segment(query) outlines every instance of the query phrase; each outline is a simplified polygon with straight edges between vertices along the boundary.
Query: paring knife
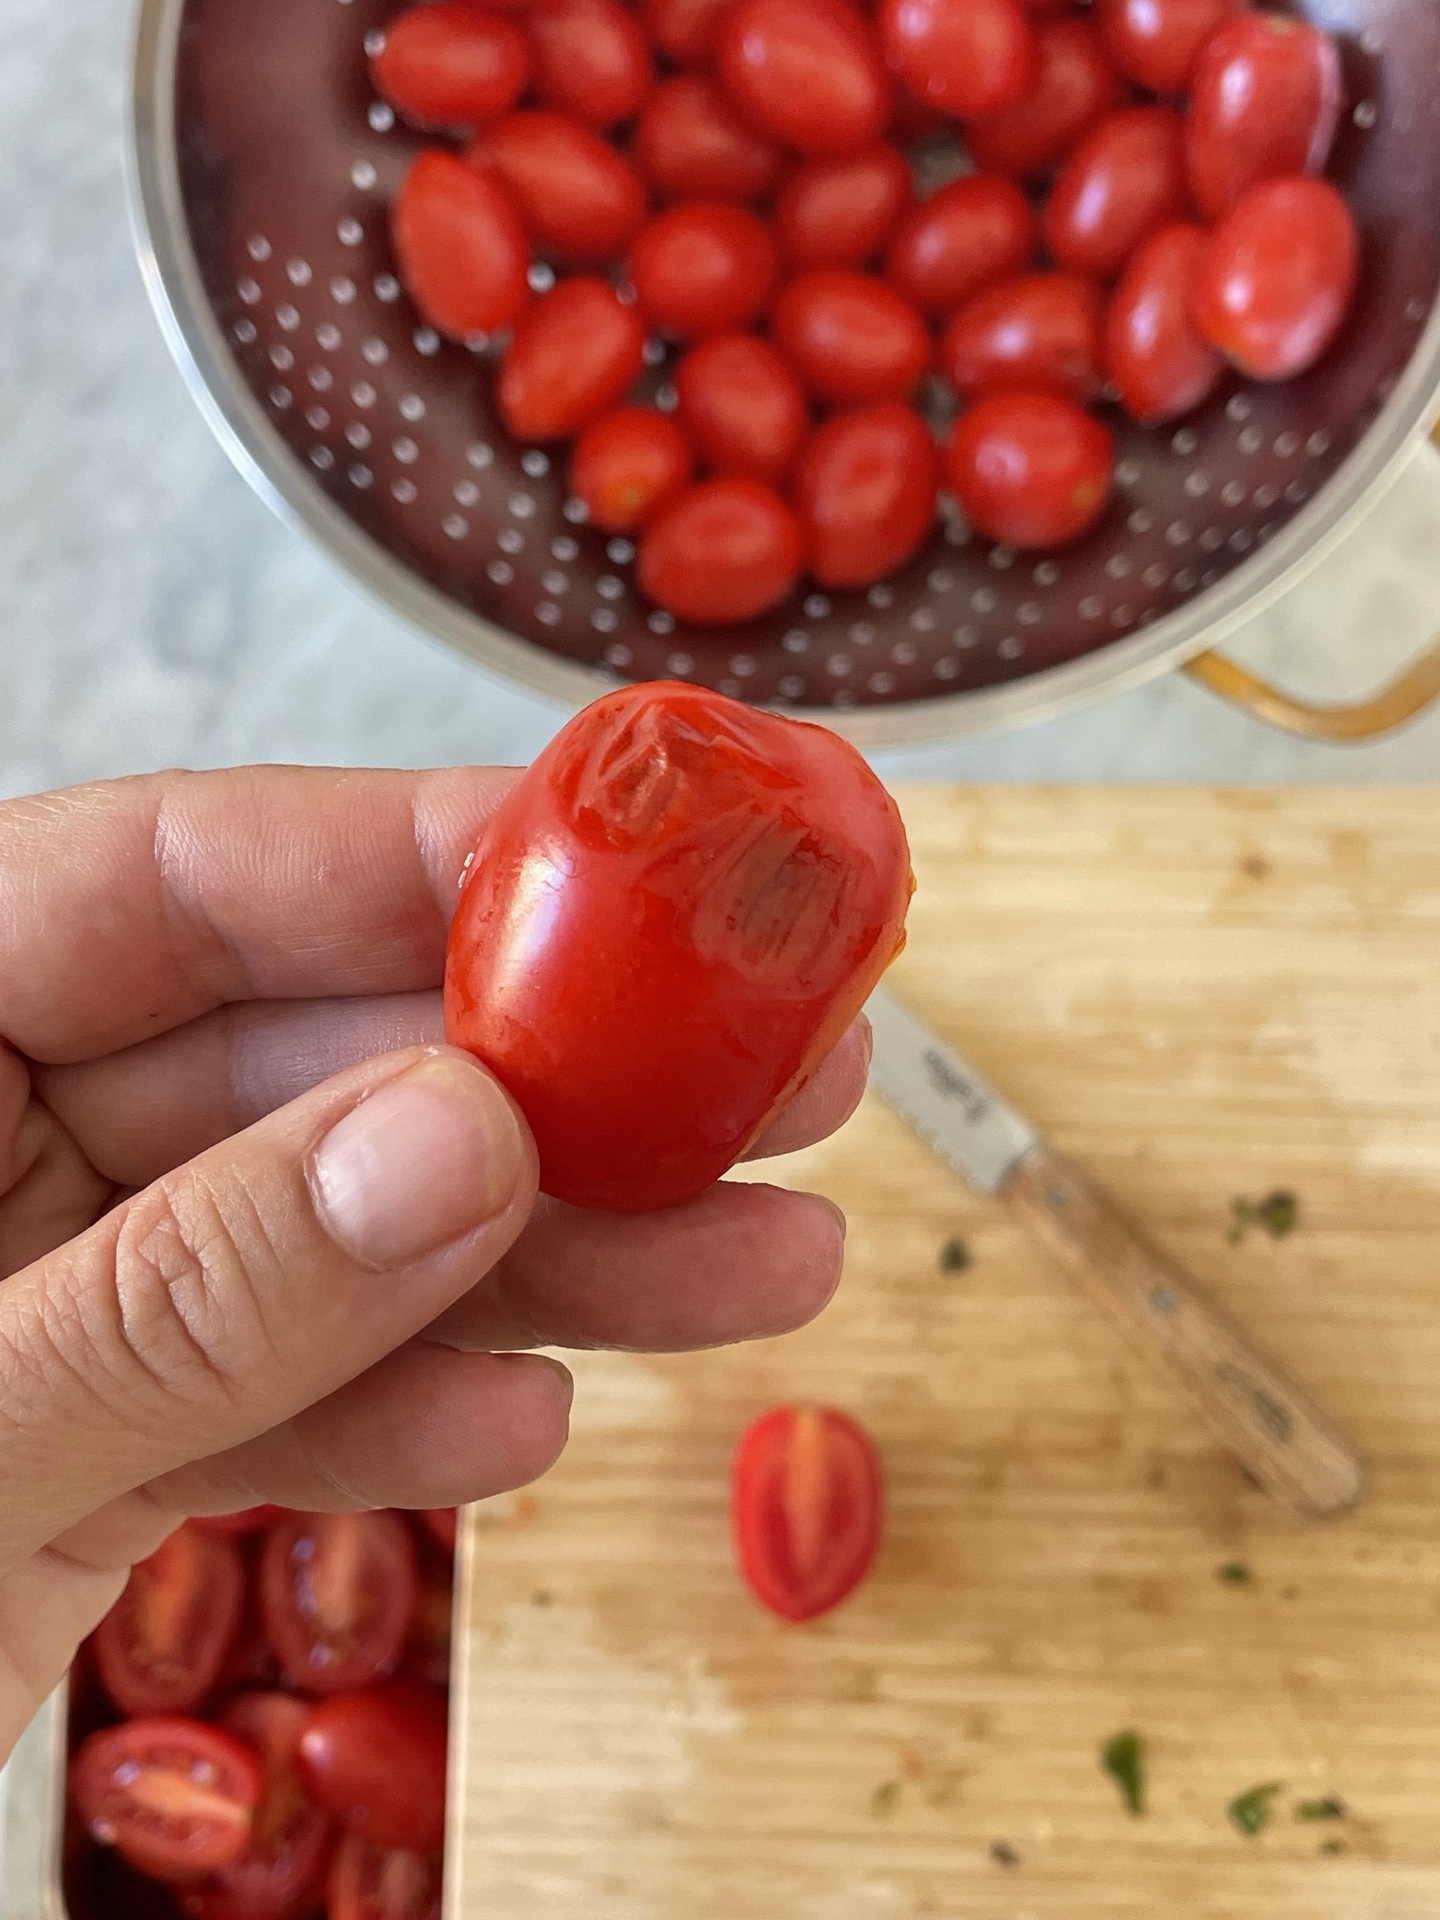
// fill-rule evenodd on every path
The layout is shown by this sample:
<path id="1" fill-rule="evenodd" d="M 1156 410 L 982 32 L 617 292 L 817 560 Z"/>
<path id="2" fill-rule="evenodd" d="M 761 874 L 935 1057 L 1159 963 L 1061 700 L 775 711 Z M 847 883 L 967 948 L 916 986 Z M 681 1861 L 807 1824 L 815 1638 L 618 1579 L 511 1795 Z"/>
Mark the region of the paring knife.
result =
<path id="1" fill-rule="evenodd" d="M 1045 1143 L 1037 1131 L 883 987 L 866 1004 L 875 1044 L 869 1077 L 877 1090 L 979 1194 L 999 1196 L 1088 1296 L 1113 1314 L 1137 1346 L 1175 1375 L 1249 1473 L 1274 1500 L 1308 1521 L 1333 1517 L 1353 1507 L 1364 1495 L 1367 1474 L 1359 1452 L 1341 1431 L 1179 1268 L 1146 1243 L 1080 1171 Z"/>

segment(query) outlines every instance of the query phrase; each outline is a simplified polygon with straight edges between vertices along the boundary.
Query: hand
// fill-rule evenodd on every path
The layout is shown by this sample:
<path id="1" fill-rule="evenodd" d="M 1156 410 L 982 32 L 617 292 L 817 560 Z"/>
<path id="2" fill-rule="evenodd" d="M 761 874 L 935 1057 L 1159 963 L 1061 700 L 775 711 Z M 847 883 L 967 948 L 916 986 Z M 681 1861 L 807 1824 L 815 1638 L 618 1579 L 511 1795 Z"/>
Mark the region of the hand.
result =
<path id="1" fill-rule="evenodd" d="M 760 1185 L 720 1184 L 689 1204 L 652 1216 L 593 1215 L 537 1198 L 534 1142 L 504 1091 L 470 1056 L 440 1045 L 444 939 L 464 858 L 513 776 L 475 769 L 410 775 L 261 768 L 108 783 L 0 807 L 0 1276 L 0 1501 L 0 1759 L 122 1589 L 130 1563 L 150 1553 L 183 1517 L 270 1502 L 310 1509 L 453 1505 L 522 1484 L 552 1465 L 566 1438 L 570 1375 L 530 1346 L 690 1349 L 782 1332 L 818 1312 L 839 1279 L 844 1221 L 829 1201 Z M 756 1150 L 778 1153 L 821 1137 L 847 1116 L 862 1090 L 868 1043 L 857 1027 Z"/>

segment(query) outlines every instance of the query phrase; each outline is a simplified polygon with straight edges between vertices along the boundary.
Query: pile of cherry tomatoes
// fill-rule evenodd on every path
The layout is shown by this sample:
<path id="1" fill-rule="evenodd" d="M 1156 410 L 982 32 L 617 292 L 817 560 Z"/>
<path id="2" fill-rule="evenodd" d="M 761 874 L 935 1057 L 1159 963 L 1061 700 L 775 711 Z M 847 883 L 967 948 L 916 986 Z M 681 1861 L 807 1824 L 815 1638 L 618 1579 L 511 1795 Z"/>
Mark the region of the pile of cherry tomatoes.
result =
<path id="1" fill-rule="evenodd" d="M 495 377 L 498 412 L 521 442 L 572 441 L 571 489 L 597 527 L 637 537 L 639 585 L 661 607 L 697 624 L 739 623 L 779 603 L 806 573 L 823 588 L 865 587 L 909 560 L 931 532 L 943 486 L 982 535 L 1023 549 L 1070 543 L 1096 523 L 1112 494 L 1113 438 L 1097 405 L 1117 403 L 1143 425 L 1165 422 L 1201 404 L 1229 364 L 1254 379 L 1283 381 L 1313 365 L 1338 333 L 1358 276 L 1358 232 L 1342 195 L 1321 177 L 1344 101 L 1340 60 L 1331 38 L 1293 15 L 1217 0 L 874 0 L 743 0 L 438 0 L 397 15 L 371 56 L 374 85 L 410 123 L 468 137 L 464 149 L 435 145 L 415 160 L 391 209 L 394 245 L 406 287 L 429 323 L 451 339 L 504 341 Z M 655 404 L 628 404 L 654 337 L 678 354 Z M 918 199 L 915 173 L 953 176 Z M 935 432 L 960 409 L 944 447 Z"/>
<path id="2" fill-rule="evenodd" d="M 277 1920 L 324 1913 L 331 1920 L 439 1920 L 455 1512 L 308 1514 L 268 1507 L 184 1525 L 132 1573 L 122 1598 L 85 1645 L 72 1675 L 71 1804 L 87 1842 L 68 1849 L 72 1912 L 198 1920 Z"/>

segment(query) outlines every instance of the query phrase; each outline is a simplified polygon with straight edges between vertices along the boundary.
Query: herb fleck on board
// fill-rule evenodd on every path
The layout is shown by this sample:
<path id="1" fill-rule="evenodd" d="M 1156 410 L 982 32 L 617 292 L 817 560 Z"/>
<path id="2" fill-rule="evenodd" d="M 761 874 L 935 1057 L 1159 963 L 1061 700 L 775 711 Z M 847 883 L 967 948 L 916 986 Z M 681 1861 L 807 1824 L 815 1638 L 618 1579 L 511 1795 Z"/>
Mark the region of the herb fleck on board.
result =
<path id="1" fill-rule="evenodd" d="M 1257 1201 L 1243 1195 L 1234 1197 L 1231 1202 L 1231 1222 L 1227 1237 L 1232 1244 L 1242 1241 L 1251 1226 L 1262 1228 L 1273 1239 L 1281 1239 L 1293 1231 L 1298 1222 L 1298 1199 L 1292 1191 L 1277 1188 Z"/>
<path id="2" fill-rule="evenodd" d="M 1272 1819 L 1272 1800 L 1283 1788 L 1283 1782 L 1269 1782 L 1251 1788 L 1235 1797 L 1226 1808 L 1228 1818 L 1238 1831 L 1247 1837 L 1256 1836 Z"/>
<path id="3" fill-rule="evenodd" d="M 1348 1811 L 1343 1801 L 1333 1794 L 1318 1798 L 1303 1800 L 1295 1806 L 1295 1819 L 1303 1821 L 1324 1821 L 1344 1818 Z"/>
<path id="4" fill-rule="evenodd" d="M 955 1235 L 943 1242 L 938 1255 L 938 1265 L 941 1272 L 948 1273 L 958 1273 L 966 1270 L 972 1265 L 972 1257 L 966 1241 L 960 1235 Z"/>
<path id="5" fill-rule="evenodd" d="M 1008 1842 L 1002 1839 L 991 1841 L 989 1848 L 990 1858 L 997 1864 L 1005 1868 L 1014 1868 L 1020 1865 L 1020 1856 Z"/>
<path id="6" fill-rule="evenodd" d="M 1247 1563 L 1240 1561 L 1230 1561 L 1219 1566 L 1216 1571 L 1216 1576 L 1223 1584 L 1242 1585 L 1250 1584 L 1253 1578 L 1251 1570 Z"/>
<path id="7" fill-rule="evenodd" d="M 1144 1748 L 1142 1738 L 1135 1729 L 1126 1729 L 1114 1735 L 1102 1745 L 1100 1757 L 1102 1768 L 1113 1778 L 1119 1788 L 1124 1803 L 1133 1815 L 1143 1815 L 1145 1786 L 1144 1769 Z"/>

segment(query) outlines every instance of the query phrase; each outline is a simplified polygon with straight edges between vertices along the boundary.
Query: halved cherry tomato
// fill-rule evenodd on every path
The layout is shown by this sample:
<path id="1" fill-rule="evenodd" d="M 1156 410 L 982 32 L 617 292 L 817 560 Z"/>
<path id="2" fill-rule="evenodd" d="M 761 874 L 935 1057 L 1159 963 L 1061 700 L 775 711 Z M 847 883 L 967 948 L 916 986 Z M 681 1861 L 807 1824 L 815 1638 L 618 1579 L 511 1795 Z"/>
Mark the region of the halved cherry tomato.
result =
<path id="1" fill-rule="evenodd" d="M 730 333 L 702 342 L 683 357 L 676 368 L 677 418 L 704 463 L 716 474 L 742 476 L 776 482 L 790 469 L 805 432 L 807 413 L 805 394 L 788 363 L 770 343 L 751 334 Z"/>
<path id="2" fill-rule="evenodd" d="M 673 420 L 652 407 L 629 406 L 604 415 L 584 430 L 575 443 L 570 462 L 570 490 L 587 507 L 589 522 L 610 533 L 629 533 L 646 522 L 656 511 L 685 487 L 692 475 L 694 460 L 689 442 Z"/>
<path id="3" fill-rule="evenodd" d="M 723 202 L 690 202 L 666 210 L 644 225 L 631 245 L 628 266 L 641 308 L 658 331 L 677 339 L 693 339 L 744 327 L 767 307 L 777 275 L 777 255 L 768 225 L 748 210 Z"/>
<path id="4" fill-rule="evenodd" d="M 1310 368 L 1330 346 L 1351 304 L 1358 272 L 1359 242 L 1355 222 L 1343 197 L 1327 181 L 1299 177 L 1268 182 L 1252 189 L 1210 234 L 1197 265 L 1192 312 L 1201 335 L 1243 372 L 1262 380 L 1284 380 Z"/>
<path id="5" fill-rule="evenodd" d="M 1186 132 L 1186 150 L 1191 184 L 1197 206 L 1208 219 L 1217 219 L 1260 181 L 1290 175 L 1320 173 L 1329 154 L 1344 98 L 1343 78 L 1335 42 L 1310 24 L 1281 13 L 1247 13 L 1218 30 L 1206 43 L 1196 65 Z"/>
<path id="6" fill-rule="evenodd" d="M 914 195 L 909 163 L 895 147 L 878 141 L 850 156 L 813 158 L 797 168 L 780 192 L 775 209 L 775 230 L 780 250 L 790 269 L 861 267 L 878 254 Z"/>
<path id="7" fill-rule="evenodd" d="M 410 1533 L 398 1514 L 383 1512 L 292 1514 L 277 1524 L 265 1542 L 259 1566 L 258 1585 L 262 1619 L 289 1682 L 304 1692 L 331 1694 L 361 1685 L 394 1669 L 409 1630 L 416 1603 L 417 1573 L 415 1549 Z"/>
<path id="8" fill-rule="evenodd" d="M 1036 29 L 1037 69 L 1032 87 L 1009 108 L 971 120 L 965 131 L 966 144 L 977 165 L 988 171 L 1025 179 L 1042 175 L 1059 162 L 1079 137 L 1120 102 L 1121 82 L 1093 26 L 1085 19 L 1068 17 L 1040 23 Z"/>
<path id="9" fill-rule="evenodd" d="M 912 409 L 896 402 L 885 402 L 837 414 L 818 427 L 799 461 L 793 494 L 809 548 L 809 571 L 821 586 L 833 588 L 868 586 L 903 564 L 920 548 L 934 523 L 940 459 L 928 427 Z"/>
<path id="10" fill-rule="evenodd" d="M 709 66 L 715 54 L 721 20 L 731 0 L 643 0 L 643 16 L 646 28 L 656 47 L 679 67 Z"/>
<path id="11" fill-rule="evenodd" d="M 889 90 L 878 47 L 865 19 L 843 0 L 735 0 L 722 17 L 716 51 L 720 80 L 745 117 L 767 134 L 807 154 L 841 153 L 863 146 L 881 135 L 889 110 Z"/>
<path id="12" fill-rule="evenodd" d="M 421 1524 L 432 1539 L 447 1552 L 453 1554 L 456 1548 L 458 1533 L 458 1509 L 451 1507 L 430 1510 L 420 1510 L 418 1516 Z"/>
<path id="13" fill-rule="evenodd" d="M 1118 274 L 1137 245 L 1159 226 L 1184 217 L 1189 203 L 1182 123 L 1178 115 L 1164 107 L 1140 107 L 1119 111 L 1098 122 L 1073 150 L 1056 178 L 1042 216 L 1043 237 L 1058 263 L 1073 271 L 1107 279 Z"/>
<path id="14" fill-rule="evenodd" d="M 649 49 L 634 17 L 618 0 L 538 0 L 525 16 L 535 49 L 536 90 L 543 104 L 602 129 L 631 118 L 639 109 L 654 79 Z"/>
<path id="15" fill-rule="evenodd" d="M 312 1708 L 298 1742 L 299 1772 L 312 1799 L 374 1845 L 427 1851 L 440 1846 L 444 1838 L 447 1710 L 443 1693 L 412 1681 L 393 1681 L 380 1686 L 331 1698 Z"/>
<path id="16" fill-rule="evenodd" d="M 261 1531 L 285 1509 L 275 1505 L 265 1504 L 225 1514 L 192 1517 L 187 1524 L 200 1532 L 226 1537 L 246 1536 Z"/>
<path id="17" fill-rule="evenodd" d="M 1229 19 L 1247 9 L 1250 0 L 1093 0 L 1096 18 L 1111 58 L 1126 76 L 1154 92 L 1179 95 L 1187 91 L 1202 47 L 1213 33 Z"/>
<path id="18" fill-rule="evenodd" d="M 805 381 L 821 398 L 836 404 L 908 398 L 930 363 L 930 344 L 923 320 L 913 307 L 885 283 L 855 272 L 827 270 L 798 275 L 783 288 L 774 308 L 773 329 L 778 344 Z"/>
<path id="19" fill-rule="evenodd" d="M 648 180 L 664 197 L 751 202 L 768 196 L 779 176 L 783 160 L 780 149 L 743 122 L 709 77 L 685 73 L 661 83 L 648 98 L 638 125 L 635 146 L 636 160 Z"/>
<path id="20" fill-rule="evenodd" d="M 1018 0 L 883 0 L 878 17 L 878 30 L 889 66 L 921 100 L 946 112 L 966 117 L 997 112 L 1020 100 L 1034 83 L 1038 56 L 1034 31 Z"/>
<path id="21" fill-rule="evenodd" d="M 371 59 L 371 77 L 378 92 L 404 115 L 423 124 L 444 127 L 474 125 L 510 108 L 529 84 L 532 65 L 530 42 L 514 22 L 457 0 L 436 0 L 431 4 L 412 7 L 387 24 L 382 50 Z"/>
<path id="22" fill-rule="evenodd" d="M 511 434 L 522 441 L 572 437 L 591 421 L 618 404 L 643 370 L 644 329 L 633 307 L 622 302 L 608 284 L 597 278 L 579 276 L 560 282 L 534 302 L 522 320 L 501 363 L 495 390 L 499 409 Z"/>
<path id="23" fill-rule="evenodd" d="M 261 1766 L 250 1750 L 232 1735 L 195 1720 L 167 1716 L 139 1718 L 89 1736 L 70 1762 L 70 1788 L 78 1814 L 91 1835 L 100 1845 L 113 1846 L 132 1865 L 162 1881 L 188 1880 L 230 1865 L 245 1852 L 262 1786 Z"/>
<path id="24" fill-rule="evenodd" d="M 527 236 L 515 200 L 497 180 L 481 175 L 453 154 L 430 148 L 418 155 L 392 204 L 390 227 L 402 279 L 423 316 L 444 335 L 459 340 L 513 326 L 529 301 Z"/>
<path id="25" fill-rule="evenodd" d="M 972 525 L 982 534 L 1019 549 L 1054 547 L 1074 542 L 1093 526 L 1106 508 L 1113 486 L 1113 443 L 1106 427 L 1074 402 L 1042 389 L 1018 389 L 985 396 L 957 422 L 949 452 L 949 482 Z"/>
<path id="26" fill-rule="evenodd" d="M 971 175 L 942 186 L 931 198 L 905 216 L 890 242 L 885 261 L 886 276 L 922 313 L 936 317 L 949 315 L 989 284 L 1013 278 L 1030 263 L 1038 239 L 1037 220 L 1029 202 L 1013 181 L 989 175 Z"/>
<path id="27" fill-rule="evenodd" d="M 776 605 L 792 591 L 804 563 L 803 537 L 794 515 L 778 495 L 760 482 L 738 476 L 710 480 L 689 489 L 662 510 L 641 537 L 637 572 L 643 590 L 652 601 L 679 618 L 700 625 L 730 625 L 748 620 Z M 662 1182 L 665 1174 L 656 1168 L 654 1180 Z M 600 1199 L 584 1204 L 607 1205 Z"/>
<path id="28" fill-rule="evenodd" d="M 299 1741 L 309 1713 L 305 1703 L 278 1692 L 259 1692 L 240 1695 L 226 1708 L 220 1724 L 259 1756 L 264 1781 L 244 1854 L 180 1897 L 182 1908 L 195 1920 L 259 1920 L 263 1916 L 289 1915 L 309 1906 L 324 1882 L 333 1836 L 329 1816 L 307 1797 L 297 1771 Z"/>
<path id="29" fill-rule="evenodd" d="M 646 191 L 634 168 L 597 132 L 570 117 L 545 111 L 526 111 L 507 116 L 485 130 L 466 152 L 466 163 L 482 172 L 494 172 L 509 190 L 538 242 L 572 263 L 602 265 L 622 252 L 642 223 L 646 212 Z"/>
<path id="30" fill-rule="evenodd" d="M 441 1856 L 370 1847 L 358 1834 L 341 1841 L 327 1882 L 327 1920 L 440 1920 L 442 1885 Z"/>
<path id="31" fill-rule="evenodd" d="M 214 1688 L 240 1629 L 246 1580 L 239 1551 L 231 1540 L 199 1531 L 187 1523 L 132 1569 L 124 1593 L 95 1631 L 92 1644 L 100 1680 L 114 1705 L 127 1714 L 177 1714 L 196 1708 Z"/>
<path id="32" fill-rule="evenodd" d="M 799 1623 L 816 1617 L 846 1598 L 868 1571 L 878 1547 L 882 1527 L 883 1481 L 879 1460 L 868 1436 L 854 1419 L 832 1408 L 776 1407 L 754 1421 L 739 1440 L 732 1467 L 732 1525 L 741 1572 L 759 1600 L 782 1618 Z"/>
<path id="33" fill-rule="evenodd" d="M 856 751 L 827 730 L 804 726 L 688 685 L 652 681 L 605 696 L 569 723 L 507 793 L 484 832 L 453 920 L 446 963 L 445 1033 L 491 1065 L 522 1108 L 539 1147 L 542 1188 L 577 1204 L 622 1211 L 669 1206 L 705 1190 L 805 1082 L 848 1024 L 901 944 L 911 884 L 903 827 L 894 804 Z M 641 578 L 655 571 L 704 593 L 723 588 L 733 560 L 753 568 L 757 542 L 734 534 L 742 503 L 753 503 L 770 552 L 783 548 L 792 577 L 802 558 L 799 529 L 779 498 L 748 481 L 728 479 L 684 495 L 641 540 Z M 646 550 L 678 516 L 665 559 Z"/>
<path id="34" fill-rule="evenodd" d="M 1190 313 L 1198 263 L 1207 241 L 1203 228 L 1179 222 L 1156 231 L 1135 253 L 1112 297 L 1106 317 L 1104 364 L 1126 410 L 1142 425 L 1160 424 L 1192 410 L 1213 391 L 1225 370 L 1221 357 L 1199 334 Z"/>
<path id="35" fill-rule="evenodd" d="M 1023 276 L 980 293 L 955 315 L 942 338 L 937 361 L 940 370 L 965 397 L 1006 386 L 1043 386 L 1081 401 L 1093 398 L 1102 381 L 1102 333 L 1104 304 L 1100 289 L 1091 281 L 1073 274 L 1045 273 Z"/>
<path id="36" fill-rule="evenodd" d="M 431 1562 L 422 1566 L 417 1608 L 400 1669 L 402 1677 L 444 1689 L 450 1685 L 453 1620 L 453 1579 L 451 1567 Z"/>

